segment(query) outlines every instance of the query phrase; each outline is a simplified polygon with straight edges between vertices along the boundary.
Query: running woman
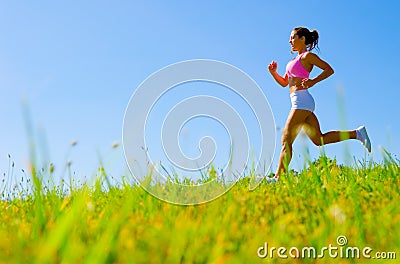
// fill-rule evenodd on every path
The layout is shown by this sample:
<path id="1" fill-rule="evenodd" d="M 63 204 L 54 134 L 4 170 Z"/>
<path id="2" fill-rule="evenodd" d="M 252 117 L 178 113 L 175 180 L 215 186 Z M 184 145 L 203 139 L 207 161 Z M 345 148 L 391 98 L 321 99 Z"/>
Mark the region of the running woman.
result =
<path id="1" fill-rule="evenodd" d="M 275 81 L 283 87 L 289 86 L 292 106 L 283 131 L 281 143 L 282 147 L 280 155 L 279 162 L 275 176 L 271 178 L 266 178 L 268 182 L 276 182 L 282 173 L 287 171 L 292 155 L 292 145 L 302 127 L 304 130 L 313 143 L 318 146 L 334 143 L 350 139 L 357 139 L 362 142 L 369 152 L 371 152 L 371 144 L 365 127 L 361 126 L 355 130 L 343 131 L 330 131 L 326 133 L 321 133 L 319 122 L 314 112 L 315 106 L 314 100 L 308 90 L 316 84 L 332 75 L 334 71 L 330 65 L 311 51 L 318 46 L 319 33 L 315 30 L 311 31 L 304 27 L 295 27 L 291 33 L 289 41 L 291 48 L 291 52 L 297 52 L 297 56 L 287 64 L 284 76 L 277 74 L 278 63 L 273 61 L 269 64 L 268 69 Z M 314 78 L 309 77 L 314 65 L 322 70 L 321 74 Z"/>

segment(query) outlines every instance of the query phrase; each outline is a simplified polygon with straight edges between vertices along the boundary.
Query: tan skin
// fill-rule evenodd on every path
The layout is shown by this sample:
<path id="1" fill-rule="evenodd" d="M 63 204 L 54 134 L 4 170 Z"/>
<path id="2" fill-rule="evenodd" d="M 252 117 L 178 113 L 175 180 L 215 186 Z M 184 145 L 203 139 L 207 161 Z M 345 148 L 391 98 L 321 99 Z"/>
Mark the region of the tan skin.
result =
<path id="1" fill-rule="evenodd" d="M 304 130 L 313 143 L 318 146 L 326 144 L 334 143 L 349 139 L 356 139 L 356 130 L 342 131 L 332 131 L 325 133 L 321 133 L 319 122 L 317 118 L 313 112 L 307 110 L 295 109 L 291 109 L 286 122 L 282 137 L 282 149 L 280 155 L 279 162 L 275 176 L 277 178 L 286 171 L 292 157 L 292 145 L 301 128 L 304 128 Z M 290 93 L 300 90 L 309 89 L 319 82 L 331 76 L 334 72 L 330 65 L 321 59 L 315 54 L 311 52 L 308 52 L 301 57 L 300 62 L 305 69 L 310 72 L 313 68 L 315 66 L 321 69 L 323 73 L 312 79 L 303 79 L 295 77 L 282 76 L 277 73 L 278 64 L 274 61 L 269 64 L 268 69 L 271 74 L 277 83 L 284 87 L 289 85 Z M 304 36 L 299 38 L 295 31 L 292 31 L 289 42 L 292 48 L 292 51 L 298 52 L 299 55 L 307 49 Z"/>

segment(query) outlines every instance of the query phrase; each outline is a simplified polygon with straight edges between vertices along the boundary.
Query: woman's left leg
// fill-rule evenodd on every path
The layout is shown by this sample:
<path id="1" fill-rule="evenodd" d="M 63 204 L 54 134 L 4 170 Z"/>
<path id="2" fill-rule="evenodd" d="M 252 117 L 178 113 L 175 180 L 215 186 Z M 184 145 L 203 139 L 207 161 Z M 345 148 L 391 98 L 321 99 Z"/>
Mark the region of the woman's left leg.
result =
<path id="1" fill-rule="evenodd" d="M 279 159 L 279 161 L 275 176 L 277 179 L 281 173 L 286 171 L 288 167 L 292 157 L 292 145 L 299 132 L 299 131 L 304 124 L 307 117 L 314 113 L 307 110 L 291 109 L 288 117 L 286 123 L 282 136 L 282 142 L 281 140 L 282 147 Z"/>

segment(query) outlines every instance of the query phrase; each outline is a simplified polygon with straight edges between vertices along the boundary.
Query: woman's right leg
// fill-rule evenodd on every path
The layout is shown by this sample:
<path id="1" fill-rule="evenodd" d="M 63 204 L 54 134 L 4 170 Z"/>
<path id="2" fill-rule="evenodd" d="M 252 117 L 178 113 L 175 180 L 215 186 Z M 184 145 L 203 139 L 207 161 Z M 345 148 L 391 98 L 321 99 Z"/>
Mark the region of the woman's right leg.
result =
<path id="1" fill-rule="evenodd" d="M 313 113 L 306 118 L 305 123 L 304 129 L 307 134 L 313 143 L 318 146 L 334 143 L 350 139 L 356 139 L 357 137 L 356 130 L 340 131 L 330 131 L 326 133 L 322 134 L 320 129 L 320 125 L 318 120 L 314 113 Z"/>

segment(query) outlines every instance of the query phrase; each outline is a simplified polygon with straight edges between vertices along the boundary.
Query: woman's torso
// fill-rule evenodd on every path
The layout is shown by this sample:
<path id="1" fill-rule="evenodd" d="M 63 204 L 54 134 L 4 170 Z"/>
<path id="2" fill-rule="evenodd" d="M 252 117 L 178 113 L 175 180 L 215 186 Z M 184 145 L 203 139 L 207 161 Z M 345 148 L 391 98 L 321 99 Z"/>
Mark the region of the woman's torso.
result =
<path id="1" fill-rule="evenodd" d="M 286 69 L 286 73 L 288 77 L 290 92 L 291 93 L 295 91 L 309 89 L 302 86 L 302 80 L 308 78 L 313 66 L 310 64 L 309 66 L 307 63 L 304 54 L 305 56 L 308 52 L 309 51 L 305 51 L 297 56 L 288 63 Z"/>
<path id="2" fill-rule="evenodd" d="M 301 90 L 306 90 L 309 88 L 304 88 L 301 83 L 302 83 L 302 78 L 290 77 L 289 78 L 289 85 L 290 93 Z"/>

